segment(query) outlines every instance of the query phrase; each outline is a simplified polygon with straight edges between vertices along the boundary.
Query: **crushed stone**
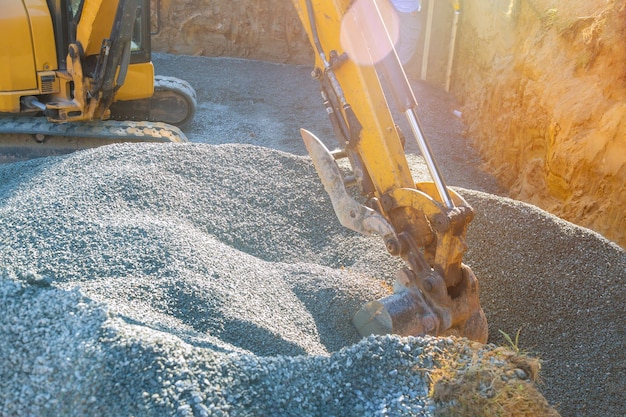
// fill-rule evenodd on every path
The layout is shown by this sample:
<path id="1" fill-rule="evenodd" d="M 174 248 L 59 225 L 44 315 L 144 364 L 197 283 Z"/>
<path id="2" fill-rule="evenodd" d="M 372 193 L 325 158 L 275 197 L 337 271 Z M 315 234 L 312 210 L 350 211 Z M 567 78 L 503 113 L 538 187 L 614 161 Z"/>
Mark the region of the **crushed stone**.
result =
<path id="1" fill-rule="evenodd" d="M 438 339 L 375 337 L 360 341 L 349 320 L 361 304 L 386 294 L 380 278 L 391 279 L 399 263 L 384 252 L 380 239 L 363 237 L 340 226 L 308 158 L 250 145 L 205 145 L 118 144 L 61 156 L 0 165 L 1 303 L 6 306 L 0 322 L 0 376 L 3 381 L 1 409 L 5 415 L 265 415 L 432 415 L 436 406 L 427 394 L 426 374 L 409 371 L 415 367 L 427 369 L 434 364 L 426 353 L 407 359 L 401 352 L 425 352 L 442 342 Z M 586 286 L 600 267 L 606 273 L 600 292 L 615 302 L 623 285 L 624 253 L 598 236 L 523 204 L 482 193 L 461 190 L 480 213 L 468 237 L 471 249 L 467 261 L 483 281 L 483 304 L 491 325 L 507 329 L 526 319 L 523 340 L 532 340 L 533 330 L 544 334 L 569 321 L 572 300 L 554 301 L 555 294 L 577 296 L 581 291 L 553 286 L 553 292 L 523 293 L 530 286 L 510 274 L 540 267 L 533 262 L 517 262 L 517 257 L 543 262 L 542 276 L 562 281 L 567 276 Z M 600 342 L 607 355 L 619 355 L 619 322 L 594 337 L 595 345 L 559 343 L 557 338 L 544 359 L 576 350 L 576 358 L 558 357 L 561 364 L 576 360 L 585 371 L 581 356 L 587 354 L 590 365 L 620 372 L 597 353 Z M 597 297 L 582 298 L 589 318 L 598 318 L 599 308 L 616 309 Z M 548 359 L 545 374 L 547 389 L 560 387 L 552 375 L 570 376 Z M 528 240 L 516 239 L 515 230 L 529 230 L 531 224 L 543 226 L 530 249 Z M 542 244 L 565 246 L 550 270 Z M 603 266 L 586 258 L 587 269 L 579 271 L 581 251 L 602 256 Z M 496 215 L 515 223 L 499 222 L 484 228 Z M 543 320 L 540 309 L 551 310 L 551 320 Z M 498 317 L 507 304 L 509 321 Z"/>
<path id="2" fill-rule="evenodd" d="M 326 139 L 331 133 L 309 77 L 310 68 L 248 61 L 154 54 L 158 72 L 189 79 L 198 92 L 199 114 L 188 133 L 194 144 L 176 146 L 124 144 L 57 157 L 0 165 L 0 327 L 0 415 L 433 415 L 437 406 L 425 395 L 427 374 L 415 370 L 437 366 L 430 351 L 458 356 L 459 342 L 429 338 L 370 337 L 361 341 L 349 321 L 360 305 L 384 294 L 400 263 L 387 255 L 380 239 L 360 237 L 339 225 L 296 132 L 302 126 Z M 462 123 L 452 115 L 453 99 L 426 85 L 417 83 L 418 109 L 445 178 L 474 206 L 477 216 L 469 228 L 467 261 L 481 282 L 481 298 L 490 326 L 490 343 L 507 344 L 499 330 L 513 336 L 520 330 L 519 348 L 543 359 L 541 391 L 563 416 L 622 415 L 626 398 L 624 281 L 626 277 L 625 251 L 595 233 L 563 221 L 532 206 L 502 197 L 495 181 L 477 168 L 479 161 L 462 139 Z M 416 180 L 428 180 L 422 158 L 408 155 Z M 284 85 L 297 85 L 284 96 Z M 238 141 L 249 145 L 214 144 Z"/>

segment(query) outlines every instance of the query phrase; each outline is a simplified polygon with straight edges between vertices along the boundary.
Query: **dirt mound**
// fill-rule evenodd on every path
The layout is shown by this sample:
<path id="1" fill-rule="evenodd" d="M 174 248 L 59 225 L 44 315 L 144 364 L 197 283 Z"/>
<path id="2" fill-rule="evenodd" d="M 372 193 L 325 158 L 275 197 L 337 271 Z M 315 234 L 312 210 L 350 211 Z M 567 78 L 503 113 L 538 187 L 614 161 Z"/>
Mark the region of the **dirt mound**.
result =
<path id="1" fill-rule="evenodd" d="M 626 70 L 626 51 L 622 45 L 626 36 L 626 6 L 623 1 L 579 1 L 557 2 L 534 0 L 489 5 L 483 2 L 467 2 L 460 27 L 458 67 L 456 72 L 455 91 L 463 103 L 463 116 L 468 125 L 468 136 L 485 160 L 489 171 L 495 173 L 509 191 L 511 197 L 529 202 L 570 221 L 596 230 L 624 247 L 626 243 L 626 187 Z"/>
<path id="2" fill-rule="evenodd" d="M 311 62 L 312 50 L 294 7 L 290 1 L 268 0 L 253 2 L 246 0 L 213 1 L 209 3 L 196 0 L 152 0 L 153 26 L 160 28 L 154 38 L 158 51 L 187 55 L 222 56 L 238 57 L 252 59 L 262 59 L 274 62 L 300 64 Z"/>

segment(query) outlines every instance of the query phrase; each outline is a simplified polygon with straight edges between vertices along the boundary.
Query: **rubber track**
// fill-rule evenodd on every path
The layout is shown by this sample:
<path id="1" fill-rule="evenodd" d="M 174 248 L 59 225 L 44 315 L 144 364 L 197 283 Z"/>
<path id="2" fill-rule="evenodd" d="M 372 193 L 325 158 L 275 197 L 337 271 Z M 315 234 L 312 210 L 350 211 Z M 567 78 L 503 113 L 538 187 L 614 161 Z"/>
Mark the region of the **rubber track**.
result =
<path id="1" fill-rule="evenodd" d="M 79 150 L 124 142 L 184 143 L 188 141 L 185 135 L 177 127 L 158 122 L 113 121 L 115 120 L 101 121 L 65 123 L 61 124 L 49 122 L 43 117 L 20 117 L 0 117 L 0 163 L 4 163 L 47 156 L 67 154 Z"/>
<path id="2" fill-rule="evenodd" d="M 179 79 L 179 78 L 160 75 L 155 75 L 154 82 L 155 90 L 158 89 L 179 91 L 185 95 L 192 98 L 194 106 L 194 109 L 197 102 L 197 98 L 195 90 L 191 86 L 187 81 Z"/>
<path id="3" fill-rule="evenodd" d="M 41 117 L 1 117 L 0 122 L 0 135 L 43 135 L 53 137 L 87 138 L 100 139 L 111 142 L 130 141 L 173 142 L 179 143 L 188 141 L 183 132 L 174 126 L 163 123 L 157 122 L 113 121 L 114 120 L 87 122 L 61 123 L 52 123 Z M 4 138 L 0 137 L 0 142 L 5 142 Z"/>
<path id="4" fill-rule="evenodd" d="M 155 94 L 159 91 L 168 91 L 176 93 L 187 100 L 189 105 L 189 111 L 183 121 L 175 124 L 182 129 L 188 128 L 195 116 L 197 105 L 197 98 L 196 93 L 192 86 L 186 81 L 178 78 L 159 75 L 156 75 L 154 79 L 154 86 Z"/>

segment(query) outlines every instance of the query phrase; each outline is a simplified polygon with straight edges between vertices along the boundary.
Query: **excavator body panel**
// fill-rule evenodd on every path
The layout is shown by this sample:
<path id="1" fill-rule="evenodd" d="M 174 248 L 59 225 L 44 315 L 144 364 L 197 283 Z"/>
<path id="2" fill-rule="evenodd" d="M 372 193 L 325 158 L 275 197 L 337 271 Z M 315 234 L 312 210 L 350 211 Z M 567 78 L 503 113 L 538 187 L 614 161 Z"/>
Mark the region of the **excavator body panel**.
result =
<path id="1" fill-rule="evenodd" d="M 0 44 L 0 112 L 14 113 L 20 111 L 20 98 L 25 95 L 40 94 L 42 90 L 48 92 L 58 90 L 58 82 L 52 81 L 53 71 L 57 69 L 57 61 L 52 24 L 45 0 L 16 0 L 3 2 L 3 8 L 0 14 L 0 26 L 7 35 Z"/>

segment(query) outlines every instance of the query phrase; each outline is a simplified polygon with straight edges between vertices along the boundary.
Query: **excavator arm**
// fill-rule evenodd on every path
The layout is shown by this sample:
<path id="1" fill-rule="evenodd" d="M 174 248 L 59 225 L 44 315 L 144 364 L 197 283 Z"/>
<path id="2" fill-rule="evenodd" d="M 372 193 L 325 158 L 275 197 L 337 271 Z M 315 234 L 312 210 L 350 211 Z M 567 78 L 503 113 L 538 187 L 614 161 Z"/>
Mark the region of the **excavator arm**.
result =
<path id="1" fill-rule="evenodd" d="M 68 72 L 72 79 L 75 86 L 74 100 L 78 105 L 79 120 L 107 119 L 111 115 L 109 110 L 115 94 L 124 84 L 130 63 L 132 38 L 134 26 L 137 21 L 137 14 L 141 12 L 142 0 L 121 0 L 116 4 L 112 1 L 98 0 L 86 3 L 90 6 L 85 8 L 85 3 L 81 3 L 81 7 L 77 13 L 80 18 L 77 25 L 76 42 L 69 45 L 68 58 Z M 88 56 L 96 56 L 95 63 L 89 76 L 84 72 L 83 65 Z M 66 119 L 71 119 L 70 113 L 65 109 L 64 114 Z M 111 30 L 108 36 L 101 32 L 105 28 Z"/>
<path id="2" fill-rule="evenodd" d="M 341 223 L 345 226 L 360 233 L 380 235 L 390 254 L 401 257 L 407 265 L 398 272 L 393 295 L 364 304 L 352 321 L 362 335 L 393 333 L 403 335 L 457 335 L 483 342 L 487 341 L 487 323 L 479 302 L 478 281 L 469 267 L 461 263 L 466 247 L 465 238 L 467 227 L 473 217 L 473 210 L 462 197 L 446 186 L 425 138 L 416 112 L 417 102 L 393 46 L 392 36 L 385 21 L 393 21 L 393 11 L 385 0 L 292 0 L 316 54 L 313 77 L 319 81 L 322 99 L 337 138 L 340 150 L 331 152 L 310 132 L 302 130 L 304 142 Z M 405 115 L 432 177 L 432 182 L 414 183 L 404 151 L 403 138 L 392 117 L 385 93 L 391 95 L 399 112 Z M 355 183 L 368 203 L 364 205 L 353 198 L 347 188 Z M 336 160 L 347 158 L 351 168 L 351 174 L 341 173 Z"/>

